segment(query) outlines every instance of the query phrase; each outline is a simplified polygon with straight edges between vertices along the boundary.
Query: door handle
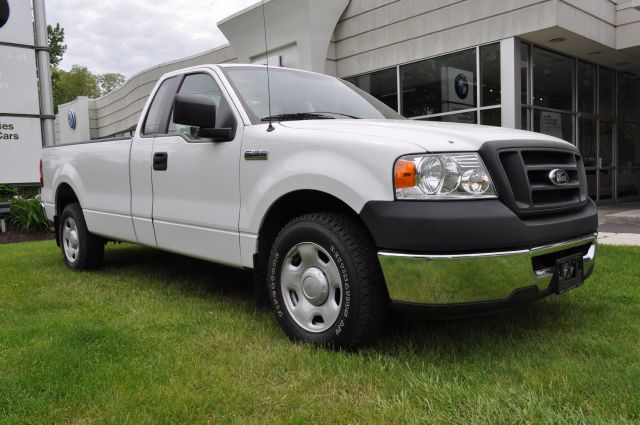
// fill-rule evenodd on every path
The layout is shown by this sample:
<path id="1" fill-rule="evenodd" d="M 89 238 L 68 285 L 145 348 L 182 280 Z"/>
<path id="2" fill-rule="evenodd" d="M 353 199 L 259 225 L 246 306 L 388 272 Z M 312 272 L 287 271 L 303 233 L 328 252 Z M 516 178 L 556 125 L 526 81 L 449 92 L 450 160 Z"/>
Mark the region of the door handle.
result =
<path id="1" fill-rule="evenodd" d="M 153 156 L 153 170 L 159 171 L 163 171 L 167 170 L 168 162 L 168 153 L 166 152 L 156 152 Z"/>

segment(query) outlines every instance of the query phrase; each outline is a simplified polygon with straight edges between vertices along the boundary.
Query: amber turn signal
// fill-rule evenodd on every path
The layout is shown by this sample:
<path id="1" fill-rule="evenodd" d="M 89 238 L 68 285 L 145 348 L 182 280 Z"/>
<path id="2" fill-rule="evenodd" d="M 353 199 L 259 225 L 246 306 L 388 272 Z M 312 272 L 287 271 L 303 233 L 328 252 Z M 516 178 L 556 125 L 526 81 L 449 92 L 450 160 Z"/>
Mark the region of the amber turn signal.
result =
<path id="1" fill-rule="evenodd" d="M 416 174 L 416 167 L 414 162 L 410 161 L 402 160 L 398 160 L 395 165 L 394 175 L 395 175 L 395 189 L 410 188 L 415 186 Z"/>

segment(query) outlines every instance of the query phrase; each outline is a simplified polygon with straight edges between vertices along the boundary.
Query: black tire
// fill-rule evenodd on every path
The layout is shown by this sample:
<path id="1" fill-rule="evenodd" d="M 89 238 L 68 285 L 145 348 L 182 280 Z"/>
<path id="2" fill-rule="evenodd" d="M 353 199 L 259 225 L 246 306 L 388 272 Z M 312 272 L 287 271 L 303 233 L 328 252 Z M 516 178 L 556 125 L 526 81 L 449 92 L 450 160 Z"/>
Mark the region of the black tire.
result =
<path id="1" fill-rule="evenodd" d="M 298 217 L 288 223 L 280 232 L 275 240 L 270 254 L 267 272 L 267 283 L 269 298 L 279 323 L 287 335 L 293 339 L 348 349 L 354 349 L 368 345 L 378 337 L 384 327 L 389 307 L 388 295 L 373 240 L 361 223 L 345 215 L 330 213 L 313 213 Z M 300 302 L 295 290 L 285 302 L 283 291 L 282 272 L 283 264 L 287 262 L 287 267 L 296 267 L 291 260 L 297 248 L 304 244 L 318 247 L 318 256 L 333 263 L 338 269 L 339 279 L 323 274 L 326 279 L 335 282 L 340 281 L 340 288 L 336 287 L 335 292 L 342 291 L 335 296 L 341 300 L 332 307 L 337 312 L 337 317 L 330 327 L 322 330 L 308 330 L 295 319 L 292 312 L 296 307 L 293 302 Z M 325 303 L 333 299 L 331 295 L 326 295 Z M 300 270 L 300 280 L 304 283 L 304 275 Z M 323 320 L 319 326 L 329 326 Z M 308 300 L 306 291 L 302 294 Z M 327 254 L 331 256 L 330 260 L 326 258 Z"/>
<path id="2" fill-rule="evenodd" d="M 64 208 L 59 221 L 60 246 L 64 260 L 68 267 L 76 271 L 96 269 L 101 267 L 103 262 L 104 252 L 105 240 L 97 236 L 90 233 L 87 227 L 81 207 L 78 203 L 71 203 Z M 65 228 L 68 223 L 67 219 L 72 220 L 76 227 L 77 231 L 77 242 L 74 241 L 76 246 L 74 250 L 75 256 L 69 254 L 65 246 L 70 243 L 69 239 L 65 237 Z"/>

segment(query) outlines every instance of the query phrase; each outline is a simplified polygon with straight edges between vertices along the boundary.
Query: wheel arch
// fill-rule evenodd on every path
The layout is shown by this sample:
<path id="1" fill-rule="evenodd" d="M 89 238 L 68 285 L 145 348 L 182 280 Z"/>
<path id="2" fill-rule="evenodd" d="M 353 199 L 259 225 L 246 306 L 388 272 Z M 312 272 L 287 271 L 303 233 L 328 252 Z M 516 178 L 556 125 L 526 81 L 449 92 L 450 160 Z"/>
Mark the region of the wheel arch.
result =
<path id="1" fill-rule="evenodd" d="M 322 191 L 307 189 L 290 192 L 282 196 L 272 203 L 262 221 L 258 233 L 257 252 L 254 256 L 254 270 L 261 274 L 264 270 L 273 242 L 284 225 L 296 217 L 304 214 L 316 212 L 329 212 L 349 215 L 363 224 L 364 228 L 368 230 L 356 211 L 352 209 L 349 205 L 334 195 Z"/>

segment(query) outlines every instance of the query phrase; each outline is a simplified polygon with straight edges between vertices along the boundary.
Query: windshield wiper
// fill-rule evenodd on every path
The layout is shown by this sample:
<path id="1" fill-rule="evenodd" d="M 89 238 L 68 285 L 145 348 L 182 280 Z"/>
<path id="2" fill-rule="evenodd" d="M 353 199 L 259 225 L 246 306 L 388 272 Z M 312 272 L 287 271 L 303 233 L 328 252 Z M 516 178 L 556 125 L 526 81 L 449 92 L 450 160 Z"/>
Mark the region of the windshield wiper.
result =
<path id="1" fill-rule="evenodd" d="M 268 121 L 277 121 L 300 120 L 325 119 L 334 119 L 334 118 L 323 113 L 305 112 L 299 113 L 286 113 L 263 117 L 261 121 L 265 122 Z"/>

